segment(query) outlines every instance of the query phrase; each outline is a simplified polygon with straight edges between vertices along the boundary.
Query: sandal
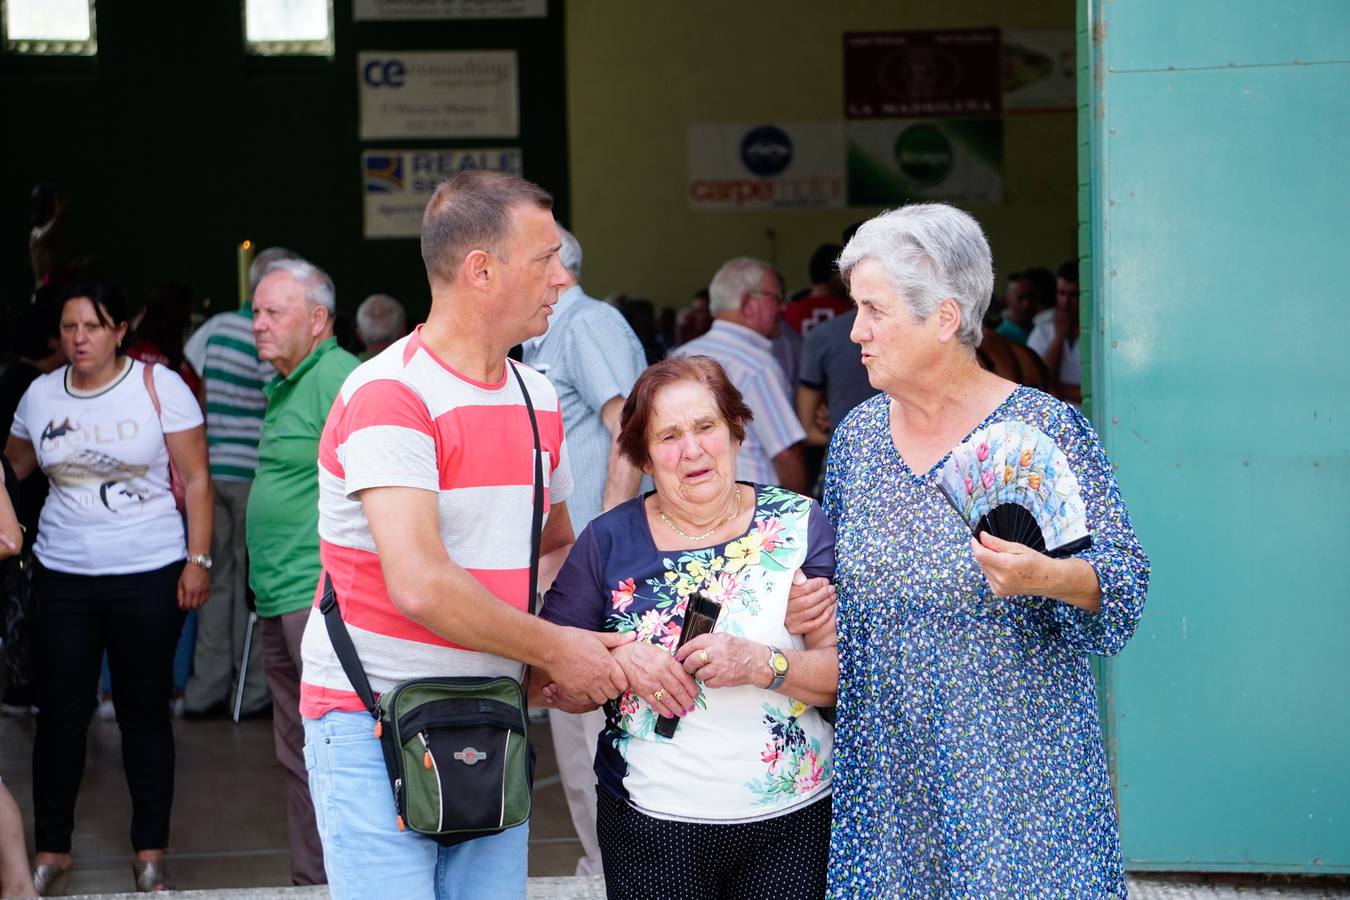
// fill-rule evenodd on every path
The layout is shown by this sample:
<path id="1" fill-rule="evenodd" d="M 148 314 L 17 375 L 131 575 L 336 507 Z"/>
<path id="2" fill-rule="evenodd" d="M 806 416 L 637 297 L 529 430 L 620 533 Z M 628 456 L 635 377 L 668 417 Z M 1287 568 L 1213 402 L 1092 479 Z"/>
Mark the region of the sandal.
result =
<path id="1" fill-rule="evenodd" d="M 64 883 L 65 878 L 72 868 L 73 864 L 63 866 L 57 863 L 44 863 L 33 866 L 32 879 L 37 896 L 48 896 L 55 892 L 56 888 Z"/>
<path id="2" fill-rule="evenodd" d="M 134 859 L 132 864 L 137 892 L 152 892 L 176 890 L 176 886 L 170 874 L 165 860 L 145 861 Z"/>

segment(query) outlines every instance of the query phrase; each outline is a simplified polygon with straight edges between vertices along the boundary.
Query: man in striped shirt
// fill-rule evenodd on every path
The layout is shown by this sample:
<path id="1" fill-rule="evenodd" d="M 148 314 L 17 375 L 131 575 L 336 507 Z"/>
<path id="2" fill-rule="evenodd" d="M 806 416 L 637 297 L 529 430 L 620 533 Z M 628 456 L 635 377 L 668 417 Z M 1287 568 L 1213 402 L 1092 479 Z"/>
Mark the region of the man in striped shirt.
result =
<path id="1" fill-rule="evenodd" d="M 508 349 L 544 332 L 566 275 L 557 257 L 560 243 L 548 193 L 515 175 L 482 170 L 463 172 L 438 187 L 423 216 L 422 250 L 431 286 L 431 309 L 425 324 L 349 375 L 332 408 L 319 446 L 319 552 L 361 663 L 376 694 L 412 677 L 523 675 L 525 665 L 540 667 L 570 696 L 587 698 L 592 706 L 618 696 L 628 683 L 608 651 L 624 637 L 555 626 L 528 614 L 535 456 L 532 430 L 516 373 L 523 381 L 537 417 L 545 484 L 542 556 L 554 571 L 574 539 L 565 504 L 572 481 L 557 394 L 541 374 L 507 360 Z M 400 832 L 378 738 L 330 643 L 322 613 L 315 607 L 304 633 L 300 706 L 306 733 L 305 751 L 332 897 L 525 898 L 528 824 L 446 848 L 413 832 Z"/>
<path id="2" fill-rule="evenodd" d="M 753 413 L 737 458 L 737 478 L 757 483 L 775 484 L 803 494 L 807 489 L 802 442 L 805 436 L 791 403 L 787 377 L 773 354 L 771 339 L 779 326 L 779 309 L 783 299 L 781 283 L 769 264 L 750 258 L 735 258 L 722 265 L 709 286 L 710 308 L 715 320 L 708 333 L 675 349 L 673 356 L 706 355 L 721 364 Z"/>
<path id="3" fill-rule="evenodd" d="M 248 623 L 245 518 L 252 483 L 258 464 L 258 447 L 267 399 L 263 389 L 276 373 L 272 365 L 259 359 L 253 331 L 252 296 L 261 281 L 279 261 L 298 258 L 294 252 L 274 246 L 258 253 L 249 269 L 250 299 L 239 309 L 215 315 L 194 332 L 184 348 L 185 356 L 202 376 L 207 418 L 208 457 L 214 488 L 214 525 L 211 554 L 213 566 L 210 600 L 199 611 L 193 673 L 185 689 L 185 708 L 190 717 L 225 715 L 234 687 Z M 242 714 L 260 714 L 270 701 L 261 659 L 261 640 L 252 641 L 245 680 Z"/>

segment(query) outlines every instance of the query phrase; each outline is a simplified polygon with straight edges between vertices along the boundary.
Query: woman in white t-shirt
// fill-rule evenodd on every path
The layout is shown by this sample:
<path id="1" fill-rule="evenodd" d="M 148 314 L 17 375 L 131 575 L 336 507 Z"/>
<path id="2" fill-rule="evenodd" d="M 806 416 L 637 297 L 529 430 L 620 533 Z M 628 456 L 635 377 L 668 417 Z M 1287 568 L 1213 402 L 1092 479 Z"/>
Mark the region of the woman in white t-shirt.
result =
<path id="1" fill-rule="evenodd" d="M 195 398 L 178 375 L 161 366 L 147 367 L 120 352 L 129 321 L 124 297 L 109 284 L 74 284 L 63 293 L 60 329 L 69 364 L 34 380 L 19 403 L 4 453 L 21 478 L 40 466 L 51 486 L 41 513 L 33 578 L 39 608 L 34 637 L 38 714 L 34 750 L 35 882 L 42 891 L 72 866 L 71 847 L 75 803 L 84 767 L 88 726 L 95 704 L 101 658 L 106 649 L 117 690 L 116 705 L 126 776 L 133 803 L 131 830 L 137 887 L 143 891 L 172 886 L 164 862 L 174 781 L 174 745 L 168 703 L 172 688 L 172 659 L 185 612 L 201 605 L 208 596 L 212 508 L 203 419 Z M 186 503 L 186 528 L 171 487 L 170 458 L 180 472 Z"/>

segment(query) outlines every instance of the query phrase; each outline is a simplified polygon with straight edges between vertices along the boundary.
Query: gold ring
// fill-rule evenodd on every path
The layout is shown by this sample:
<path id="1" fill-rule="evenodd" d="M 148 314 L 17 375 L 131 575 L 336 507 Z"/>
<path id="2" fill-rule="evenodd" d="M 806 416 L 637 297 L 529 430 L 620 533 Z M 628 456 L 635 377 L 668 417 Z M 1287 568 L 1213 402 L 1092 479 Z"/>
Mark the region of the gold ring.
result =
<path id="1" fill-rule="evenodd" d="M 653 693 L 653 700 L 658 703 L 664 700 L 665 696 L 665 692 L 663 689 L 659 689 Z"/>
<path id="2" fill-rule="evenodd" d="M 709 655 L 706 650 L 700 650 L 697 655 L 701 663 L 707 665 L 710 661 Z"/>

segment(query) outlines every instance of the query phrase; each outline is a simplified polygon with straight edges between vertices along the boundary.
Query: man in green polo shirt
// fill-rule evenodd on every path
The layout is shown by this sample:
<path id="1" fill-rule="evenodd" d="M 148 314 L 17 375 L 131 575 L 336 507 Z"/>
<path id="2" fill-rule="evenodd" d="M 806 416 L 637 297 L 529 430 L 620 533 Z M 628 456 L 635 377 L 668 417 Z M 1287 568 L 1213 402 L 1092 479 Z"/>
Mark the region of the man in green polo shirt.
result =
<path id="1" fill-rule="evenodd" d="M 277 262 L 256 288 L 253 306 L 253 328 L 259 358 L 272 364 L 279 374 L 264 388 L 268 398 L 258 452 L 258 466 L 248 504 L 246 529 L 251 582 L 262 627 L 262 654 L 273 701 L 274 736 L 278 759 L 287 770 L 287 805 L 292 879 L 295 884 L 320 884 L 326 881 L 303 755 L 304 738 L 298 707 L 301 666 L 301 640 L 320 575 L 318 524 L 318 444 L 328 413 L 347 375 L 360 364 L 356 357 L 339 347 L 333 334 L 336 292 L 327 274 L 302 259 Z"/>

